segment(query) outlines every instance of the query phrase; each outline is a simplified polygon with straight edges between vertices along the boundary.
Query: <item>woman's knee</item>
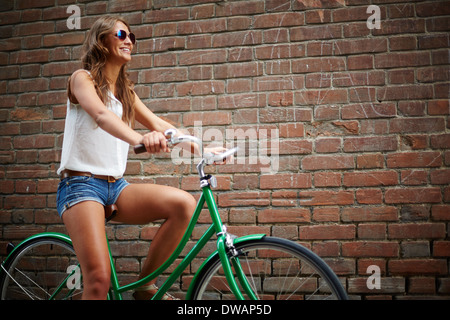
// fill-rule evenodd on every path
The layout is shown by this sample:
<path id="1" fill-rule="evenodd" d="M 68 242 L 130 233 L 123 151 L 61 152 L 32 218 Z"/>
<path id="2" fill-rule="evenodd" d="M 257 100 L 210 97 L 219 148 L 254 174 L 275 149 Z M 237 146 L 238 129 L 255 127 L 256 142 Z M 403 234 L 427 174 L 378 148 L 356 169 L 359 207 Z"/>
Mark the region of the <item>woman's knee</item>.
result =
<path id="1" fill-rule="evenodd" d="M 176 196 L 177 217 L 180 218 L 180 214 L 184 219 L 189 221 L 193 214 L 196 206 L 196 202 L 194 197 L 190 194 L 184 191 L 179 190 L 181 191 Z"/>
<path id="2" fill-rule="evenodd" d="M 92 270 L 86 274 L 83 274 L 84 284 L 84 290 L 92 297 L 105 298 L 110 287 L 110 273 L 106 270 Z"/>

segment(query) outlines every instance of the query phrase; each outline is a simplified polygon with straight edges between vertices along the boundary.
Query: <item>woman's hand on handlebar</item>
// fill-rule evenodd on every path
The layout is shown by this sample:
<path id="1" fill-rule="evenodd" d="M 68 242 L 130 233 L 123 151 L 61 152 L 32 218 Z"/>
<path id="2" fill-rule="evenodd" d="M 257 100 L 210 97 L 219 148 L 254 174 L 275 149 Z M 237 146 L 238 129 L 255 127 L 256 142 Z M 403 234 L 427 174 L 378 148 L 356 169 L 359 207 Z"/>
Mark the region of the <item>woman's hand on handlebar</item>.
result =
<path id="1" fill-rule="evenodd" d="M 152 153 L 166 152 L 170 152 L 170 149 L 167 143 L 166 137 L 165 137 L 163 133 L 157 131 L 153 131 L 144 135 L 140 143 L 144 145 L 147 152 Z"/>

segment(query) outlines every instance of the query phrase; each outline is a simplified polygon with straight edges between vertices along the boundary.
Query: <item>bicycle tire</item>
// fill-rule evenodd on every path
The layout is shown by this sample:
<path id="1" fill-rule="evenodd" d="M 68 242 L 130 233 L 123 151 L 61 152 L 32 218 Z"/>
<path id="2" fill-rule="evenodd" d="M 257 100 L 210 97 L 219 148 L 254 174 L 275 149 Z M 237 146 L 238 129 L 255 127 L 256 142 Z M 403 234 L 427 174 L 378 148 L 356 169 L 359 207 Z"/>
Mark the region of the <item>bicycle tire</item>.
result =
<path id="1" fill-rule="evenodd" d="M 320 299 L 347 300 L 347 295 L 339 279 L 329 266 L 318 256 L 308 249 L 294 242 L 285 239 L 270 237 L 264 237 L 259 240 L 249 240 L 241 242 L 235 245 L 239 253 L 239 259 L 250 285 L 260 300 L 297 300 Z M 210 300 L 235 299 L 227 285 L 218 254 L 201 269 L 197 282 L 193 286 L 191 297 L 195 300 Z"/>
<path id="2" fill-rule="evenodd" d="M 0 281 L 0 300 L 76 300 L 81 299 L 81 294 L 83 289 L 79 264 L 72 245 L 56 237 L 47 236 L 26 240 L 20 244 L 11 254 L 2 266 Z"/>

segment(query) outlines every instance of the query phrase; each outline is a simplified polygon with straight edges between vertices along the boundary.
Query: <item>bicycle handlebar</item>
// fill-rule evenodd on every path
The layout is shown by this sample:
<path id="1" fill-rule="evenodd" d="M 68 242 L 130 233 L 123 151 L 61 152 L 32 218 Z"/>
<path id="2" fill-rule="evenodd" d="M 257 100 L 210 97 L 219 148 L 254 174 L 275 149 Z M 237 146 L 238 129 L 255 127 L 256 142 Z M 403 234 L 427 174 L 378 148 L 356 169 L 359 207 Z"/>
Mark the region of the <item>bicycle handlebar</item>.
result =
<path id="1" fill-rule="evenodd" d="M 208 153 L 204 154 L 203 158 L 205 159 L 206 164 L 210 165 L 216 162 L 220 162 L 225 160 L 226 159 L 231 156 L 238 151 L 238 147 L 236 147 L 219 154 Z"/>
<path id="2" fill-rule="evenodd" d="M 215 154 L 211 153 L 204 154 L 203 150 L 202 141 L 196 137 L 188 135 L 182 135 L 175 138 L 176 129 L 168 129 L 164 133 L 167 139 L 168 146 L 173 146 L 183 142 L 194 142 L 200 147 L 202 155 L 207 165 L 208 164 L 212 164 L 216 162 L 219 162 L 224 160 L 232 155 L 237 152 L 238 148 L 236 147 L 228 150 L 223 153 L 219 154 Z M 136 154 L 143 153 L 147 151 L 143 143 L 138 145 L 134 146 L 134 151 Z"/>
<path id="3" fill-rule="evenodd" d="M 166 136 L 166 140 L 169 146 L 173 146 L 183 142 L 193 142 L 197 144 L 201 149 L 201 150 L 203 154 L 202 142 L 197 138 L 193 136 L 186 135 L 182 135 L 177 137 L 175 137 L 175 135 L 177 131 L 176 129 L 169 129 L 165 131 L 164 135 Z M 143 153 L 147 151 L 144 145 L 143 144 L 139 144 L 139 145 L 134 146 L 134 151 L 136 154 Z"/>

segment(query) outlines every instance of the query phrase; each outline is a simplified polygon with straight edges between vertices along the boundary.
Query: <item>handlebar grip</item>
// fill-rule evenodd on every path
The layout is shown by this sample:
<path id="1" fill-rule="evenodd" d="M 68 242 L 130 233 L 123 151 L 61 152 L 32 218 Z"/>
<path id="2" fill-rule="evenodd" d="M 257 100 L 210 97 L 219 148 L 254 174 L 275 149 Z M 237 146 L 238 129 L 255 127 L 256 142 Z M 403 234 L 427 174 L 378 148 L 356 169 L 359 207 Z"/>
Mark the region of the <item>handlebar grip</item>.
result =
<path id="1" fill-rule="evenodd" d="M 139 144 L 139 145 L 134 146 L 134 151 L 136 154 L 145 153 L 147 151 L 144 145 L 143 144 Z"/>

